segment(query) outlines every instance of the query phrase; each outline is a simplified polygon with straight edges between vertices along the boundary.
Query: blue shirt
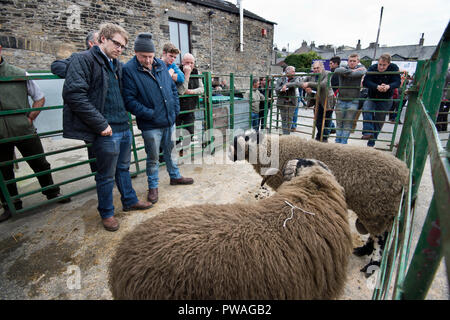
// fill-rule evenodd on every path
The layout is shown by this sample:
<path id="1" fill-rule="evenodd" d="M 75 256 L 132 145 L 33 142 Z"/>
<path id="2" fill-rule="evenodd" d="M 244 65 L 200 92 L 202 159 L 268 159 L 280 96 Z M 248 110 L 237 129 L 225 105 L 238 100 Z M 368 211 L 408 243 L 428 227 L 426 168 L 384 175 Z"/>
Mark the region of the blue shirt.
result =
<path id="1" fill-rule="evenodd" d="M 178 76 L 177 79 L 176 83 L 178 84 L 182 84 L 185 80 L 185 78 L 184 74 L 175 63 L 170 64 L 172 65 L 167 65 L 167 68 L 168 70 L 173 69 L 177 75 Z"/>

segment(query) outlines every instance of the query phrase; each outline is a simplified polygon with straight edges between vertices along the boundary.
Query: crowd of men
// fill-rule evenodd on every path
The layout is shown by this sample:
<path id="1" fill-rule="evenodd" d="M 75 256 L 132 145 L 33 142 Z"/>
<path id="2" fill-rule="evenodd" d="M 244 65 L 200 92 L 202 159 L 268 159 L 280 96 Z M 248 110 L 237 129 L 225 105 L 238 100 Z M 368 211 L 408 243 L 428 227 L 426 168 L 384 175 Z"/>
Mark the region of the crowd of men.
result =
<path id="1" fill-rule="evenodd" d="M 202 80 L 190 75 L 198 75 L 194 56 L 188 52 L 182 58 L 181 68 L 174 63 L 180 52 L 172 43 L 164 45 L 161 58 L 157 58 L 151 33 L 140 33 L 134 43 L 134 57 L 124 64 L 117 60 L 127 47 L 129 35 L 120 25 L 104 22 L 97 31 L 89 33 L 86 39 L 86 51 L 74 53 L 67 59 L 53 62 L 51 68 L 53 73 L 65 79 L 62 96 L 64 101 L 63 116 L 63 137 L 85 141 L 88 146 L 88 156 L 91 160 L 91 170 L 96 173 L 95 178 L 99 212 L 103 226 L 108 231 L 119 230 L 119 221 L 114 217 L 113 190 L 115 183 L 121 195 L 123 211 L 148 210 L 158 201 L 159 167 L 159 154 L 161 148 L 171 185 L 186 185 L 194 183 L 194 179 L 182 176 L 178 167 L 174 141 L 172 137 L 176 124 L 193 124 L 193 113 L 187 112 L 180 115 L 180 110 L 191 111 L 197 106 L 199 94 L 204 92 Z M 33 123 L 38 111 L 2 116 L 0 124 L 0 139 L 30 135 L 32 137 L 2 144 L 8 152 L 2 152 L 0 162 L 12 160 L 15 146 L 24 157 L 45 153 Z M 136 116 L 137 127 L 142 131 L 146 154 L 148 192 L 146 200 L 139 200 L 132 185 L 130 171 L 132 133 L 130 129 L 128 111 Z M 13 82 L 0 85 L 1 110 L 28 109 L 28 95 L 35 101 L 32 108 L 43 107 L 45 100 L 44 95 L 33 80 L 24 82 Z M 25 71 L 10 65 L 2 58 L 0 45 L 0 76 L 26 76 Z M 50 170 L 50 165 L 43 156 L 27 161 L 36 173 Z M 71 200 L 61 195 L 59 187 L 55 186 L 42 192 L 49 199 L 57 198 L 62 204 Z M 0 217 L 0 222 L 10 219 L 11 213 L 4 195 L 0 192 L 4 212 Z M 0 167 L 4 180 L 14 179 L 13 164 Z M 54 184 L 50 173 L 37 176 L 43 189 Z M 18 195 L 16 183 L 10 183 L 7 188 L 11 197 Z M 23 208 L 20 199 L 15 199 L 14 204 L 16 210 Z M 193 133 L 193 125 L 187 125 L 187 131 Z M 191 95 L 182 98 L 178 95 Z"/>
<path id="2" fill-rule="evenodd" d="M 322 61 L 315 61 L 312 66 L 312 75 L 304 77 L 295 76 L 295 67 L 291 66 L 286 67 L 284 76 L 279 78 L 275 87 L 278 99 L 277 104 L 281 117 L 281 125 L 283 134 L 290 134 L 293 128 L 292 124 L 297 123 L 297 116 L 293 114 L 298 108 L 299 99 L 295 89 L 298 88 L 304 91 L 309 97 L 313 97 L 316 105 L 315 112 L 316 139 L 327 143 L 330 133 L 336 132 L 335 143 L 347 144 L 351 132 L 355 126 L 355 122 L 360 114 L 358 110 L 362 109 L 363 117 L 363 126 L 362 139 L 368 140 L 367 145 L 373 148 L 389 112 L 391 121 L 395 120 L 396 114 L 394 108 L 399 106 L 392 100 L 398 98 L 398 91 L 401 85 L 401 79 L 398 66 L 391 62 L 390 54 L 384 54 L 379 57 L 378 62 L 367 69 L 361 64 L 358 54 L 351 54 L 348 58 L 347 64 L 341 66 L 341 60 L 338 56 L 330 59 L 330 71 L 326 71 Z M 336 128 L 331 120 L 333 111 L 336 111 Z M 368 90 L 367 100 L 363 100 L 364 87 Z M 330 82 L 331 86 L 327 85 L 329 72 L 333 72 Z"/>

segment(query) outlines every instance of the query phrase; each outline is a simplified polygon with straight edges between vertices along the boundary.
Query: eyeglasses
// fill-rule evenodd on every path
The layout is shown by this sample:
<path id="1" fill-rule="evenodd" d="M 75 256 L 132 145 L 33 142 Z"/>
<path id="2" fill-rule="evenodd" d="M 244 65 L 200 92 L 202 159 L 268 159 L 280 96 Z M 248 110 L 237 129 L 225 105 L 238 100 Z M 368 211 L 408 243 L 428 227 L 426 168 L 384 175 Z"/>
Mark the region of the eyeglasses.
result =
<path id="1" fill-rule="evenodd" d="M 110 38 L 106 39 L 109 40 L 113 42 L 113 43 L 116 47 L 116 48 L 120 49 L 119 48 L 123 50 L 126 50 L 127 49 L 126 46 L 123 45 L 119 42 Z"/>

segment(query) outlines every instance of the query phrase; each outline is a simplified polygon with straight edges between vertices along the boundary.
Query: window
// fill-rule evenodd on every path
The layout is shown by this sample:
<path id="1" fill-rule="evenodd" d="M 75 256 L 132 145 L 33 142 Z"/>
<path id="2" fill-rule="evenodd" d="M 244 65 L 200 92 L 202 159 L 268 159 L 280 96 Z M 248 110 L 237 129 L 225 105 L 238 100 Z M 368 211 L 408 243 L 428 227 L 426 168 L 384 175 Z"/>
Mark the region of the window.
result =
<path id="1" fill-rule="evenodd" d="M 180 21 L 176 20 L 169 20 L 170 42 L 174 44 L 181 52 L 176 61 L 177 65 L 181 63 L 181 58 L 185 53 L 189 53 L 190 51 L 189 25 L 187 22 Z"/>

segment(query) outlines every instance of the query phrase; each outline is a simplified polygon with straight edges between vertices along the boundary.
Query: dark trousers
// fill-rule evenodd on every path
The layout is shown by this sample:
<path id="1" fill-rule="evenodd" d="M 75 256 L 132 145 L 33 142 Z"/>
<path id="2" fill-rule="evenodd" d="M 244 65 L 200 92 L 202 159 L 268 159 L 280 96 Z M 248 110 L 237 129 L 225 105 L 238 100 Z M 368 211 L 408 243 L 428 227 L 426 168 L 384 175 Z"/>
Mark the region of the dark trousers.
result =
<path id="1" fill-rule="evenodd" d="M 183 125 L 188 125 L 189 123 L 189 126 L 182 128 L 188 130 L 191 135 L 194 134 L 194 130 L 195 114 L 194 112 L 188 112 L 190 113 L 179 114 L 176 121 L 176 125 L 178 126 Z"/>
<path id="2" fill-rule="evenodd" d="M 318 107 L 316 123 L 315 125 L 317 130 L 315 139 L 320 141 L 320 138 L 322 130 L 322 125 L 324 113 L 324 109 L 322 105 L 319 104 Z M 325 120 L 324 124 L 323 137 L 323 141 L 327 141 L 328 137 L 330 133 L 330 129 L 332 120 L 331 119 L 333 111 L 333 109 L 329 109 L 325 114 L 326 119 Z"/>
<path id="3" fill-rule="evenodd" d="M 43 147 L 39 137 L 35 137 L 20 141 L 6 143 L 0 144 L 2 150 L 0 153 L 0 162 L 13 160 L 14 150 L 15 146 L 25 158 L 26 157 L 44 153 Z M 26 161 L 35 173 L 43 171 L 50 170 L 50 166 L 45 157 L 38 157 L 40 158 Z M 5 166 L 1 166 L 1 172 L 5 181 L 10 180 L 15 178 L 13 167 L 13 164 Z M 50 173 L 36 177 L 38 180 L 41 187 L 46 187 L 54 184 L 51 174 Z M 18 191 L 16 183 L 7 184 L 8 191 L 11 197 L 18 195 Z M 60 191 L 60 187 L 57 187 L 41 192 L 48 197 L 58 194 Z M 7 208 L 5 195 L 0 191 L 0 197 L 5 209 Z M 22 201 L 19 199 L 14 201 L 16 209 L 22 208 Z"/>

